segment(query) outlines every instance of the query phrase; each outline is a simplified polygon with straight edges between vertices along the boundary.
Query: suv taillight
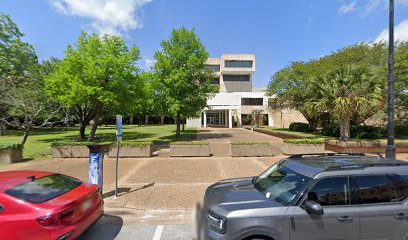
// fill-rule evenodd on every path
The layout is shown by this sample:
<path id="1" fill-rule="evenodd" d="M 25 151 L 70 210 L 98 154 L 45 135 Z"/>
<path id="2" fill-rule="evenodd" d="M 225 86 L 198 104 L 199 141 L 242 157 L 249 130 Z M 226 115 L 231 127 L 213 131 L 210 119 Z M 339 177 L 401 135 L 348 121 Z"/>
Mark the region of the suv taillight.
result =
<path id="1" fill-rule="evenodd" d="M 60 212 L 47 215 L 37 218 L 36 220 L 40 225 L 48 227 L 49 226 L 54 226 L 66 222 L 63 220 L 65 220 L 72 216 L 74 209 L 68 209 Z"/>

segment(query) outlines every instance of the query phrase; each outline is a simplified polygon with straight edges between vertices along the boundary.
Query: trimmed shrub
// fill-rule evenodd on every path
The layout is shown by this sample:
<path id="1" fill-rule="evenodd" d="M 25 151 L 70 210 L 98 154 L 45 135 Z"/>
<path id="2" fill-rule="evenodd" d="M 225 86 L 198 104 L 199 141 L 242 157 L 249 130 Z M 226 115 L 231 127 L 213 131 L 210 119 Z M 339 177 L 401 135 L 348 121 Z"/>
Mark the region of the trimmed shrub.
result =
<path id="1" fill-rule="evenodd" d="M 153 144 L 153 142 L 144 142 L 140 141 L 142 142 L 132 141 L 124 141 L 120 143 L 120 146 L 123 147 L 141 147 L 148 146 Z M 115 143 L 114 146 L 117 146 L 117 143 Z"/>
<path id="2" fill-rule="evenodd" d="M 317 139 L 284 139 L 284 143 L 297 144 L 323 144 L 325 143 L 325 139 L 321 138 Z"/>
<path id="3" fill-rule="evenodd" d="M 383 128 L 372 126 L 357 125 L 359 126 L 350 126 L 350 136 L 351 138 L 360 139 L 377 139 L 382 137 L 384 132 Z M 339 137 L 340 135 L 340 130 L 339 126 L 335 125 L 330 125 L 324 127 L 321 132 L 323 136 Z"/>
<path id="4" fill-rule="evenodd" d="M 271 143 L 269 142 L 246 142 L 242 141 L 240 142 L 231 142 L 231 145 L 271 145 Z"/>
<path id="5" fill-rule="evenodd" d="M 310 128 L 309 124 L 301 122 L 294 122 L 289 125 L 289 131 L 302 132 L 310 132 Z"/>
<path id="6" fill-rule="evenodd" d="M 66 141 L 56 141 L 51 143 L 51 147 L 66 146 L 79 146 L 96 145 L 111 145 L 114 143 L 112 142 L 84 142 Z"/>
<path id="7" fill-rule="evenodd" d="M 395 128 L 395 134 L 398 136 L 404 136 L 408 137 L 408 124 L 404 124 L 406 125 L 396 125 Z"/>
<path id="8" fill-rule="evenodd" d="M 172 142 L 171 145 L 207 145 L 210 143 L 208 142 L 196 141 L 186 142 L 181 141 L 177 142 Z"/>
<path id="9" fill-rule="evenodd" d="M 3 150 L 21 150 L 23 149 L 23 145 L 21 144 L 6 144 L 2 143 L 1 145 L 0 143 L 0 151 Z"/>

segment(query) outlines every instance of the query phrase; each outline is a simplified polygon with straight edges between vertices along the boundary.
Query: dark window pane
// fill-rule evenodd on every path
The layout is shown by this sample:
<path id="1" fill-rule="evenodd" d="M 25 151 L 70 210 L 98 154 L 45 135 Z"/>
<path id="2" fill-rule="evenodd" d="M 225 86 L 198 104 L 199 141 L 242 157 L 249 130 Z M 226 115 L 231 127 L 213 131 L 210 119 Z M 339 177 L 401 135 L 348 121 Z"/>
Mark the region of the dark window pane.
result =
<path id="1" fill-rule="evenodd" d="M 389 177 L 384 175 L 380 175 L 378 176 L 362 176 L 356 177 L 356 182 L 359 189 L 359 198 L 358 203 L 362 204 L 379 203 L 393 202 L 398 200 L 395 187 L 393 183 Z"/>
<path id="2" fill-rule="evenodd" d="M 250 81 L 250 75 L 223 75 L 223 80 L 226 81 Z"/>
<path id="3" fill-rule="evenodd" d="M 398 200 L 401 201 L 407 198 L 408 198 L 408 175 L 390 175 L 391 178 L 394 183 L 394 185 L 396 189 L 397 195 Z"/>
<path id="4" fill-rule="evenodd" d="M 219 78 L 213 78 L 211 82 L 211 84 L 219 84 Z"/>
<path id="5" fill-rule="evenodd" d="M 35 179 L 34 181 L 23 184 L 7 190 L 6 189 L 5 193 L 14 197 L 24 200 L 28 202 L 37 203 L 42 203 L 53 199 L 81 185 L 81 181 L 64 175 L 58 174 L 54 174 L 41 178 Z"/>
<path id="6" fill-rule="evenodd" d="M 220 70 L 220 65 L 207 65 L 206 64 L 205 69 L 214 71 L 215 72 L 219 72 Z"/>
<path id="7" fill-rule="evenodd" d="M 336 177 L 334 178 L 328 178 L 320 180 L 308 193 L 307 200 L 315 201 L 324 206 L 345 205 L 349 205 L 349 195 L 350 191 L 349 182 L 347 177 Z"/>
<path id="8" fill-rule="evenodd" d="M 251 61 L 225 61 L 225 67 L 230 68 L 252 68 L 253 62 Z"/>
<path id="9" fill-rule="evenodd" d="M 241 105 L 245 105 L 258 106 L 262 106 L 263 104 L 263 98 L 242 98 L 241 101 Z"/>

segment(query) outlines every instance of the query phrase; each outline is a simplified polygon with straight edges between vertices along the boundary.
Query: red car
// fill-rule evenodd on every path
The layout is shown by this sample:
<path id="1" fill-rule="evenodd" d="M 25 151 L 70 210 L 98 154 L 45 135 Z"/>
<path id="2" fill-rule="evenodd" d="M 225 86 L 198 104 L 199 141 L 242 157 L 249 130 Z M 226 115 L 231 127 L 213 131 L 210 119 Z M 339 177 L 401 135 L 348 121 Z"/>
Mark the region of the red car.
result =
<path id="1" fill-rule="evenodd" d="M 99 187 L 62 174 L 48 172 L 32 171 L 11 171 L 9 172 L 0 172 L 0 239 L 9 240 L 62 240 L 75 239 L 86 230 L 102 216 L 103 212 L 103 200 L 99 192 Z"/>

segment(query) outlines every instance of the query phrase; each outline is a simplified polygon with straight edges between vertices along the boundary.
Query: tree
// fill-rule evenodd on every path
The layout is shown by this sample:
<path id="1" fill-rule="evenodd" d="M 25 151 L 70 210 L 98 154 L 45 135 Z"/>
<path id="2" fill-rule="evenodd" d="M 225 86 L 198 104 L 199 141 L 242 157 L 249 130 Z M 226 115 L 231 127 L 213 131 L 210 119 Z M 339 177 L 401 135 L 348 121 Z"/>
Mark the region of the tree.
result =
<path id="1" fill-rule="evenodd" d="M 332 70 L 324 76 L 315 78 L 312 84 L 312 89 L 314 89 L 316 94 L 315 98 L 309 101 L 307 105 L 310 111 L 318 113 L 327 112 L 331 113 L 338 117 L 340 130 L 340 141 L 347 141 L 350 136 L 350 122 L 353 114 L 368 108 L 379 105 L 383 99 L 383 82 L 378 81 L 374 78 L 366 78 L 367 69 L 353 65 L 349 66 L 341 67 Z"/>
<path id="2" fill-rule="evenodd" d="M 37 63 L 37 57 L 33 47 L 29 44 L 22 41 L 23 33 L 21 33 L 17 25 L 12 20 L 9 15 L 0 13 L 0 94 L 1 92 L 0 101 L 0 136 L 3 135 L 9 111 L 9 101 L 12 89 L 14 89 L 25 80 Z"/>
<path id="3" fill-rule="evenodd" d="M 263 119 L 263 110 L 261 109 L 253 109 L 250 115 L 252 122 L 251 120 L 251 125 L 254 125 L 254 123 L 256 127 L 259 127 L 260 123 Z"/>
<path id="4" fill-rule="evenodd" d="M 398 44 L 396 49 L 395 56 L 395 70 L 396 82 L 395 84 L 396 96 L 395 100 L 396 104 L 396 120 L 397 125 L 404 124 L 408 125 L 408 42 L 404 42 L 399 44 Z"/>
<path id="5" fill-rule="evenodd" d="M 194 116 L 206 106 L 207 100 L 216 89 L 210 85 L 213 75 L 209 70 L 205 70 L 204 65 L 209 55 L 205 48 L 196 35 L 194 30 L 190 31 L 184 28 L 178 30 L 174 29 L 169 40 L 165 40 L 161 42 L 162 51 L 156 52 L 155 57 L 156 62 L 154 67 L 154 71 L 160 82 L 160 88 L 163 92 L 169 112 L 176 120 L 176 137 L 179 138 L 180 132 L 181 119 Z"/>
<path id="6" fill-rule="evenodd" d="M 102 115 L 109 113 L 113 115 L 116 112 L 122 112 L 125 106 L 129 104 L 140 92 L 138 75 L 139 69 L 136 65 L 137 60 L 140 58 L 139 49 L 135 46 L 128 48 L 124 40 L 117 36 L 106 35 L 102 36 L 91 34 L 82 33 L 77 42 L 74 46 L 69 45 L 65 52 L 65 57 L 54 72 L 47 77 L 46 82 L 47 92 L 55 101 L 59 102 L 71 110 L 73 115 L 80 125 L 79 138 L 84 140 L 86 127 L 92 119 L 94 123 L 87 141 L 94 141 L 96 131 Z"/>

